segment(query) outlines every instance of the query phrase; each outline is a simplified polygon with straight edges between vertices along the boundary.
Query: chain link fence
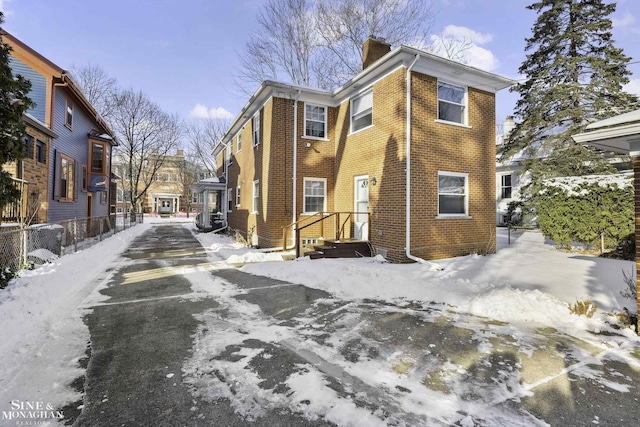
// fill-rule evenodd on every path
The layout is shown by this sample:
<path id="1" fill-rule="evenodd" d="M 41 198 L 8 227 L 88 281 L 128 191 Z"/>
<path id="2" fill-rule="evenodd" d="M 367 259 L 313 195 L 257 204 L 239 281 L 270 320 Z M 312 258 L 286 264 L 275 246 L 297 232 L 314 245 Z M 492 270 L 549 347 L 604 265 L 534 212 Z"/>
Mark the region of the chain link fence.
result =
<path id="1" fill-rule="evenodd" d="M 0 232 L 0 272 L 9 271 L 14 272 L 31 265 L 45 263 L 65 254 L 72 253 L 91 246 L 114 234 L 143 222 L 143 213 L 138 214 L 115 214 L 104 217 L 93 217 L 81 218 L 50 224 L 36 225 L 12 231 Z"/>

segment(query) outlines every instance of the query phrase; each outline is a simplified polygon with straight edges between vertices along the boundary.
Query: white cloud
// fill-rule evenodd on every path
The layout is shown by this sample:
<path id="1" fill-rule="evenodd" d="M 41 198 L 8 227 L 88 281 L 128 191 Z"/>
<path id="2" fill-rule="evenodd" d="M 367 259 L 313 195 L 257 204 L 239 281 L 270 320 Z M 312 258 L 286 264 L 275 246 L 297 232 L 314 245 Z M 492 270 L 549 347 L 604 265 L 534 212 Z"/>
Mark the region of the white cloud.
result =
<path id="1" fill-rule="evenodd" d="M 633 25 L 636 21 L 636 17 L 635 19 L 634 15 L 627 11 L 619 18 L 612 18 L 612 23 L 614 27 L 614 28 L 623 27 L 627 27 Z"/>
<path id="2" fill-rule="evenodd" d="M 207 108 L 205 105 L 198 103 L 193 107 L 189 113 L 190 117 L 199 118 L 224 119 L 232 119 L 234 115 L 222 107 Z"/>
<path id="3" fill-rule="evenodd" d="M 440 35 L 432 35 L 431 38 L 432 45 L 431 49 L 435 54 L 439 55 L 463 62 L 472 66 L 488 71 L 493 71 L 499 66 L 499 62 L 495 55 L 489 50 L 481 46 L 492 41 L 493 37 L 490 33 L 483 34 L 466 27 L 453 25 L 447 25 Z"/>
<path id="4" fill-rule="evenodd" d="M 627 91 L 626 92 L 640 96 L 640 78 L 636 79 L 630 79 L 629 83 L 623 86 L 623 90 Z"/>
<path id="5" fill-rule="evenodd" d="M 469 40 L 474 43 L 480 45 L 485 44 L 493 40 L 493 36 L 490 34 L 483 34 L 469 28 L 461 26 L 451 25 L 447 25 L 442 33 L 443 37 L 444 37 L 459 41 Z"/>

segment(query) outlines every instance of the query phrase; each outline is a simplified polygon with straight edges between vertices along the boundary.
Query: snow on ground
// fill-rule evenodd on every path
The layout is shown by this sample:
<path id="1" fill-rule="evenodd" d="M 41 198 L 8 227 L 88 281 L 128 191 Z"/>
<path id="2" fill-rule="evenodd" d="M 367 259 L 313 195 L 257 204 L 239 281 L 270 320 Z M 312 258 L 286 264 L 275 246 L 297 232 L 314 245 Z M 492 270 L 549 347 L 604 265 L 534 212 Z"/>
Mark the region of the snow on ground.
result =
<path id="1" fill-rule="evenodd" d="M 436 271 L 422 264 L 389 264 L 379 257 L 369 259 L 297 260 L 281 263 L 282 256 L 245 248 L 229 237 L 195 231 L 192 218 L 147 218 L 145 223 L 124 231 L 90 248 L 59 258 L 32 271 L 25 271 L 0 293 L 0 361 L 0 401 L 44 401 L 56 407 L 77 400 L 80 395 L 66 386 L 83 373 L 76 362 L 84 353 L 89 337 L 88 330 L 82 321 L 83 311 L 76 308 L 99 302 L 97 290 L 108 282 L 110 273 L 104 271 L 113 265 L 132 239 L 155 224 L 179 222 L 190 228 L 203 245 L 214 268 L 244 264 L 242 271 L 276 278 L 329 292 L 333 297 L 317 303 L 340 309 L 339 300 L 346 300 L 357 306 L 369 299 L 393 303 L 395 312 L 401 313 L 408 304 L 443 305 L 454 322 L 465 321 L 461 316 L 469 313 L 514 324 L 548 325 L 574 336 L 607 328 L 605 312 L 619 310 L 625 306 L 634 312 L 635 302 L 623 299 L 619 292 L 625 288 L 622 271 L 635 275 L 633 262 L 606 259 L 557 251 L 536 232 L 519 233 L 508 246 L 504 229 L 499 229 L 498 254 L 486 256 L 475 255 L 438 261 L 443 270 Z M 286 328 L 267 329 L 268 322 L 258 316 L 255 306 L 232 298 L 240 292 L 215 280 L 212 284 L 205 268 L 190 276 L 195 292 L 207 292 L 219 298 L 235 317 L 223 320 L 215 313 L 205 313 L 200 320 L 220 326 L 208 328 L 215 334 L 201 332 L 194 342 L 194 358 L 184 372 L 198 370 L 206 359 L 228 345 L 251 337 L 295 348 L 300 337 Z M 352 411 L 353 401 L 345 401 L 325 386 L 322 396 L 315 394 L 314 407 L 290 409 L 306 411 L 311 419 L 321 413 L 338 422 L 352 422 L 354 418 L 370 416 Z M 309 385 L 327 381 L 318 371 L 301 369 L 286 382 L 296 395 L 289 404 L 309 401 Z M 569 314 L 568 305 L 588 297 L 595 302 L 599 310 L 593 319 Z M 359 330 L 358 315 L 341 317 L 344 334 L 331 337 L 336 347 L 345 343 Z M 389 379 L 374 378 L 372 372 L 381 367 L 372 363 L 349 368 L 349 375 L 360 375 L 373 384 L 382 384 Z M 387 354 L 385 360 L 401 370 L 416 365 L 415 356 L 410 353 Z M 491 336 L 499 336 L 501 326 L 494 325 L 472 340 L 481 350 Z M 510 330 L 522 352 L 539 339 L 536 335 L 519 334 Z M 327 346 L 315 346 L 312 350 L 327 360 L 335 356 Z M 246 402 L 235 402 L 250 415 L 259 416 L 259 408 Z M 400 402 L 410 408 L 425 404 L 415 395 Z M 247 375 L 242 367 L 251 357 L 225 367 Z M 445 412 L 447 405 L 462 405 L 461 401 L 451 398 L 437 401 Z M 496 400 L 507 399 L 515 393 L 527 394 L 525 390 L 512 386 L 513 393 L 493 396 Z M 519 384 L 515 372 L 499 383 Z M 394 387 L 416 387 L 410 378 L 406 378 Z M 631 331 L 625 331 L 629 339 L 638 340 Z M 316 327 L 310 324 L 306 340 Z M 452 376 L 459 367 L 449 366 Z M 268 352 L 262 351 L 260 357 L 271 357 Z M 625 389 L 625 384 L 614 384 L 619 389 Z M 471 413 L 482 409 L 467 408 Z M 247 392 L 260 393 L 256 388 Z"/>
<path id="2" fill-rule="evenodd" d="M 634 301 L 624 299 L 619 292 L 626 288 L 623 279 L 623 270 L 635 278 L 635 263 L 559 251 L 552 245 L 546 242 L 539 231 L 527 231 L 512 235 L 511 245 L 507 244 L 506 229 L 498 229 L 498 252 L 490 256 L 471 255 L 434 262 L 444 268 L 439 271 L 423 264 L 389 264 L 382 257 L 355 259 L 329 259 L 313 260 L 302 258 L 285 264 L 267 263 L 245 265 L 241 270 L 324 290 L 341 298 L 436 302 L 450 305 L 454 310 L 505 321 L 537 322 L 551 326 L 560 324 L 584 326 L 584 318 L 569 316 L 568 305 L 590 297 L 601 312 L 621 311 L 624 306 L 634 313 L 636 306 Z"/>
<path id="3" fill-rule="evenodd" d="M 315 309 L 295 317 L 296 330 L 264 317 L 256 306 L 236 299 L 232 292 L 245 293 L 228 283 L 226 297 L 217 299 L 223 309 L 199 315 L 202 324 L 194 340 L 194 355 L 184 366 L 185 380 L 194 386 L 196 395 L 206 399 L 229 398 L 237 411 L 251 420 L 262 416 L 265 408 L 285 408 L 312 418 L 323 417 L 340 425 L 417 425 L 426 419 L 434 424 L 485 425 L 548 425 L 525 410 L 508 404 L 532 395 L 532 390 L 549 379 L 532 380 L 540 355 L 556 345 L 557 340 L 567 340 L 575 366 L 566 368 L 564 358 L 556 356 L 559 371 L 590 379 L 603 388 L 622 393 L 630 392 L 630 379 L 621 374 L 616 382 L 606 378 L 608 360 L 625 360 L 637 367 L 631 355 L 638 338 L 631 330 L 616 331 L 616 335 L 589 333 L 614 330 L 608 325 L 616 320 L 608 314 L 627 306 L 632 312 L 636 305 L 619 294 L 625 287 L 622 270 L 635 277 L 634 263 L 558 251 L 537 232 L 516 233 L 508 245 L 505 229 L 498 229 L 498 253 L 487 256 L 474 255 L 437 261 L 441 271 L 424 264 L 389 264 L 382 257 L 353 259 L 298 259 L 293 261 L 249 263 L 240 270 L 326 291 L 332 297 L 316 301 Z M 262 359 L 277 357 L 278 347 L 285 347 L 308 361 L 293 372 L 285 373 L 286 397 L 262 386 L 265 380 L 254 371 Z M 196 235 L 218 265 L 223 259 L 252 261 L 252 252 L 236 245 L 231 238 L 212 234 Z M 594 318 L 570 314 L 569 305 L 591 297 L 599 309 Z M 399 331 L 378 331 L 381 325 L 392 325 L 398 319 L 415 319 L 415 324 Z M 447 393 L 426 385 L 425 372 L 446 385 Z M 347 398 L 330 386 L 328 377 L 340 378 L 346 389 Z M 362 398 L 383 408 L 373 413 L 356 404 Z M 486 383 L 468 371 L 487 369 L 493 374 Z M 449 323 L 457 328 L 453 347 L 446 339 L 452 331 Z M 522 361 L 506 359 L 510 354 L 520 355 Z M 582 349 L 585 344 L 597 349 L 595 353 Z M 317 310 L 326 305 L 328 312 L 318 315 Z M 473 364 L 463 358 L 476 354 Z"/>

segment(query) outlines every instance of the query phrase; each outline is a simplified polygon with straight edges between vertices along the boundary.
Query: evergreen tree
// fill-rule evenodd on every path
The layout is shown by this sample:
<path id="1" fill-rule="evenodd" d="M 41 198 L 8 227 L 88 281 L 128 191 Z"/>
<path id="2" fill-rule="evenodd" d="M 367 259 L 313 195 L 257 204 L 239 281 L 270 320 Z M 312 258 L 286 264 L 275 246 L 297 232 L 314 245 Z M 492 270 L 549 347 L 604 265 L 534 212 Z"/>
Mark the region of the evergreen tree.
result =
<path id="1" fill-rule="evenodd" d="M 630 73 L 625 66 L 631 59 L 624 55 L 622 50 L 615 47 L 611 32 L 612 22 L 608 17 L 615 11 L 616 3 L 606 4 L 601 0 L 539 0 L 526 8 L 538 12 L 538 17 L 532 29 L 533 35 L 526 40 L 527 55 L 518 72 L 526 76 L 526 82 L 514 86 L 511 90 L 520 94 L 515 111 L 516 124 L 500 152 L 503 161 L 522 151 L 527 159 L 523 164 L 523 170 L 531 172 L 534 188 L 543 179 L 551 177 L 611 172 L 611 168 L 603 157 L 590 148 L 577 144 L 571 139 L 571 135 L 580 133 L 589 122 L 625 112 L 637 106 L 637 97 L 624 92 L 621 87 L 628 82 Z"/>
<path id="2" fill-rule="evenodd" d="M 27 96 L 32 84 L 21 75 L 14 76 L 9 65 L 10 47 L 2 41 L 1 36 L 3 32 L 0 27 L 0 168 L 3 164 L 15 161 L 24 156 L 25 145 L 24 140 L 25 128 L 22 115 L 33 105 L 31 99 Z M 12 181 L 8 172 L 0 169 L 0 209 L 6 205 L 15 201 L 19 198 L 20 194 Z M 4 23 L 4 16 L 0 11 L 0 24 Z"/>

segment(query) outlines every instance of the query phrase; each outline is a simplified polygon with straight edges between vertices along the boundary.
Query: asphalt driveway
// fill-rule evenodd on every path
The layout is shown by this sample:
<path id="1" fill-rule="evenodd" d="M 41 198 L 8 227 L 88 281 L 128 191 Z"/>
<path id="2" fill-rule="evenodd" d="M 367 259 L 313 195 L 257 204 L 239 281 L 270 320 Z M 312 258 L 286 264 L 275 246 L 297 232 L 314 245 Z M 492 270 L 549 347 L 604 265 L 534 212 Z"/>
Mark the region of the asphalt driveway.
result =
<path id="1" fill-rule="evenodd" d="M 83 426 L 271 425 L 276 426 L 334 425 L 344 418 L 332 415 L 331 408 L 316 409 L 313 397 L 301 399 L 291 379 L 305 372 L 318 372 L 328 390 L 366 416 L 359 423 L 366 426 L 369 419 L 387 425 L 540 425 L 636 425 L 640 423 L 637 386 L 640 381 L 640 349 L 632 349 L 629 361 L 608 357 L 606 350 L 550 329 L 536 331 L 524 345 L 517 330 L 499 322 L 451 313 L 441 305 L 394 305 L 379 301 L 340 302 L 325 292 L 290 283 L 252 275 L 208 261 L 205 252 L 189 230 L 181 225 L 156 225 L 132 242 L 119 271 L 101 293 L 109 299 L 96 305 L 86 319 L 91 335 L 90 355 L 86 372 L 84 405 L 74 425 Z M 372 375 L 389 376 L 389 383 L 371 383 Z M 201 273 L 197 282 L 190 274 L 196 265 Z M 398 382 L 396 379 L 419 377 L 420 382 Z M 446 413 L 442 411 L 444 399 L 453 404 Z M 212 284 L 211 291 L 203 292 L 209 280 Z"/>

